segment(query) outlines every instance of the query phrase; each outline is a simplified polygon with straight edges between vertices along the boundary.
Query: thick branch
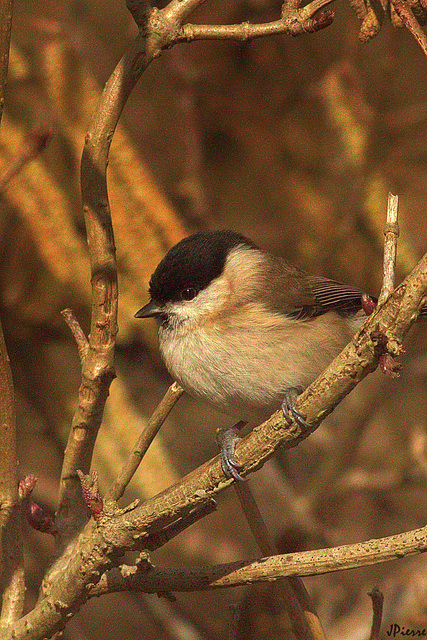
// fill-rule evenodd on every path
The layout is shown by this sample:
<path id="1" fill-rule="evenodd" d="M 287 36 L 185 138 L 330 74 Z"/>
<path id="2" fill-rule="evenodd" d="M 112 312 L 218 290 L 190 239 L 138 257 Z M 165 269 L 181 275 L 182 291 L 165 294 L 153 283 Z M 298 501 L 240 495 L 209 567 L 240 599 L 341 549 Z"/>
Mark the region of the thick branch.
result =
<path id="1" fill-rule="evenodd" d="M 5 626 L 12 623 L 22 615 L 25 591 L 19 497 L 18 492 L 16 437 L 16 423 L 13 381 L 1 325 L 0 323 L 0 458 L 1 462 L 0 483 L 0 512 L 1 578 L 2 606 L 0 620 L 0 626 Z"/>

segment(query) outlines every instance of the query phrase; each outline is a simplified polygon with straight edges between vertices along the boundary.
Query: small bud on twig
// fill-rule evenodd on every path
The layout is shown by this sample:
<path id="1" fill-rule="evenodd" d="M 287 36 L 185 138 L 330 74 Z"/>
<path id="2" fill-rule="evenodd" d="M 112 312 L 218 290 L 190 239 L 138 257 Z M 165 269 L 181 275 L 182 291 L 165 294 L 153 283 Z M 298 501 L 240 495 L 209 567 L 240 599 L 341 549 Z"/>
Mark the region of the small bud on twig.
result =
<path id="1" fill-rule="evenodd" d="M 366 315 L 368 316 L 372 314 L 376 307 L 376 303 L 375 302 L 368 294 L 364 293 L 363 293 L 361 297 L 361 300 L 362 308 Z"/>
<path id="2" fill-rule="evenodd" d="M 19 496 L 22 501 L 30 497 L 37 483 L 37 479 L 35 475 L 30 474 L 20 481 L 18 486 Z"/>
<path id="3" fill-rule="evenodd" d="M 84 501 L 94 519 L 97 520 L 103 512 L 103 501 L 98 488 L 98 475 L 96 471 L 94 471 L 89 475 L 85 475 L 81 470 L 77 470 L 77 473 L 81 482 L 82 494 Z"/>
<path id="4" fill-rule="evenodd" d="M 29 500 L 25 511 L 28 522 L 32 528 L 42 532 L 49 533 L 53 535 L 57 534 L 57 529 L 53 517 L 42 507 L 32 500 Z"/>

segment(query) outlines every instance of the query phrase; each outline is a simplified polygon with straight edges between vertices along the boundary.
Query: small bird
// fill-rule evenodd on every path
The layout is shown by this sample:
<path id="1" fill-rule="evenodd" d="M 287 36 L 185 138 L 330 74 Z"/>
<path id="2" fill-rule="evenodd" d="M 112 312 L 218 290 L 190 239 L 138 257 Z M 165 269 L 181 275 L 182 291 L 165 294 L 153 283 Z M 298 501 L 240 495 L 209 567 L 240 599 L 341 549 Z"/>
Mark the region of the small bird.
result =
<path id="1" fill-rule="evenodd" d="M 366 316 L 362 310 L 362 290 L 326 278 L 310 275 L 279 257 L 270 255 L 241 234 L 231 231 L 200 232 L 182 240 L 169 250 L 152 275 L 149 286 L 150 301 L 135 314 L 136 318 L 154 317 L 158 321 L 160 351 L 169 372 L 189 394 L 242 421 L 264 420 L 282 406 L 285 416 L 290 414 L 302 424 L 306 422 L 296 408 L 296 398 L 327 366 L 352 337 Z M 243 479 L 238 472 L 240 466 L 233 454 L 237 433 L 231 430 L 222 442 L 221 460 L 224 473 L 238 480 Z"/>

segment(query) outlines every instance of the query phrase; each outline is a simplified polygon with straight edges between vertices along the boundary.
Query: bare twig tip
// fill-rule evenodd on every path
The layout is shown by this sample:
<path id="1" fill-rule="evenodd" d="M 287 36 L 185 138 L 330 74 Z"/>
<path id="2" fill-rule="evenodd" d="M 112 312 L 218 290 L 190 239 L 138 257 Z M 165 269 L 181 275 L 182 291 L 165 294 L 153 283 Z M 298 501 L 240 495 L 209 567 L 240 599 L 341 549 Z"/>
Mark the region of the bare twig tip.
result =
<path id="1" fill-rule="evenodd" d="M 376 585 L 368 595 L 372 598 L 373 618 L 372 625 L 371 629 L 370 640 L 379 640 L 381 627 L 383 607 L 384 595 Z"/>
<path id="2" fill-rule="evenodd" d="M 79 355 L 82 362 L 87 352 L 89 347 L 89 343 L 74 313 L 72 309 L 68 308 L 62 310 L 61 314 L 71 331 L 78 347 Z"/>

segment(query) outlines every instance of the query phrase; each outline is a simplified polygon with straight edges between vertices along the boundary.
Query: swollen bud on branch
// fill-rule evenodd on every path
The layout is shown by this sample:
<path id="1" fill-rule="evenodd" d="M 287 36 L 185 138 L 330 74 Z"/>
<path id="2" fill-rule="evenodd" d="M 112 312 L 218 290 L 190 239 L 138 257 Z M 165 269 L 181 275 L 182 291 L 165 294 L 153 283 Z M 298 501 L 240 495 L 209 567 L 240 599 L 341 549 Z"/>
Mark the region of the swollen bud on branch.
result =
<path id="1" fill-rule="evenodd" d="M 27 520 L 31 527 L 39 531 L 56 535 L 57 529 L 53 517 L 42 507 L 32 500 L 29 500 L 25 510 Z"/>
<path id="2" fill-rule="evenodd" d="M 57 529 L 52 515 L 34 501 L 31 497 L 33 491 L 37 483 L 37 479 L 34 475 L 30 474 L 20 481 L 18 486 L 20 500 L 22 501 L 23 512 L 25 515 L 30 526 L 39 531 L 56 535 Z"/>
<path id="3" fill-rule="evenodd" d="M 100 517 L 103 512 L 103 501 L 98 488 L 98 475 L 96 471 L 93 471 L 90 475 L 86 475 L 80 470 L 76 470 L 81 483 L 82 493 L 83 499 L 92 517 L 96 520 Z"/>
<path id="4" fill-rule="evenodd" d="M 290 35 L 295 36 L 300 35 L 304 33 L 313 33 L 325 28 L 332 24 L 334 17 L 334 12 L 329 10 L 325 10 L 323 11 L 319 11 L 313 18 L 308 18 L 302 22 L 298 23 L 290 27 Z"/>

